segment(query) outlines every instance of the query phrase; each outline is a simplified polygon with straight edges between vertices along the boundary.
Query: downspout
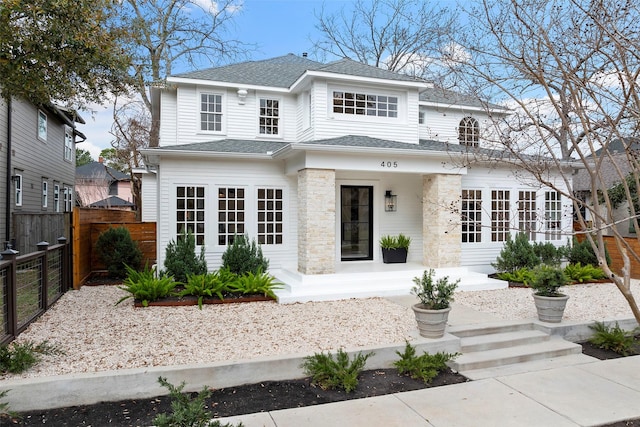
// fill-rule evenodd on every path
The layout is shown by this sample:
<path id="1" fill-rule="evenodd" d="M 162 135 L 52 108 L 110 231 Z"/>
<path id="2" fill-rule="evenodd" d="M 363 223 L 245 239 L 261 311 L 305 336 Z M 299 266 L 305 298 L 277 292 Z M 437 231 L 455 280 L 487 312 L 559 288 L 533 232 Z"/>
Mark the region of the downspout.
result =
<path id="1" fill-rule="evenodd" d="M 11 97 L 9 97 L 7 101 L 7 109 L 8 107 L 7 116 L 7 158 L 6 181 L 6 194 L 5 207 L 6 211 L 5 213 L 6 217 L 5 224 L 5 241 L 7 244 L 11 241 L 10 236 L 11 226 L 10 228 L 11 210 L 11 198 L 12 176 L 12 167 L 11 163 L 12 151 L 12 110 Z"/>

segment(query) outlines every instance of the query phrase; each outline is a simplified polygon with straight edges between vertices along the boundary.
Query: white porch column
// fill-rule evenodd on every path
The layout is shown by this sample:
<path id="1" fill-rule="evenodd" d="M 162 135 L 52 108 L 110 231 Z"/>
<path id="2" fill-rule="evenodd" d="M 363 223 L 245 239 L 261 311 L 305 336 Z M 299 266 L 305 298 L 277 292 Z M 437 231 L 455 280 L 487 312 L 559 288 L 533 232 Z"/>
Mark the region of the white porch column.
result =
<path id="1" fill-rule="evenodd" d="M 456 267 L 460 265 L 461 257 L 461 232 L 460 228 L 461 190 L 461 175 L 432 174 L 423 176 L 423 264 L 433 268 Z"/>
<path id="2" fill-rule="evenodd" d="M 305 169 L 298 172 L 298 271 L 304 274 L 326 274 L 335 272 L 336 242 L 335 230 L 336 224 L 336 216 L 335 171 L 322 169 Z"/>

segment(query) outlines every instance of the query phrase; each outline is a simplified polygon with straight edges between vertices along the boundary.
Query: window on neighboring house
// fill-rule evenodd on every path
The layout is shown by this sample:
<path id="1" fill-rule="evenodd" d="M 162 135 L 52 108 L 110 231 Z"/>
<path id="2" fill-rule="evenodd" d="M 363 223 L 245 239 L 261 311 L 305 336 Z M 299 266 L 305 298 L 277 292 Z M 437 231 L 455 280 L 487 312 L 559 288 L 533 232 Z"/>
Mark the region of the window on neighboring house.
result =
<path id="1" fill-rule="evenodd" d="M 203 93 L 201 95 L 200 112 L 201 130 L 206 131 L 222 132 L 222 95 L 218 94 L 211 94 Z"/>
<path id="2" fill-rule="evenodd" d="M 67 126 L 65 129 L 64 152 L 64 159 L 67 161 L 73 161 L 73 130 L 72 128 Z"/>
<path id="3" fill-rule="evenodd" d="M 536 240 L 536 191 L 519 191 L 518 208 L 518 221 L 519 231 L 527 234 L 529 240 Z"/>
<path id="4" fill-rule="evenodd" d="M 46 141 L 47 139 L 47 116 L 43 111 L 39 110 L 38 111 L 38 136 L 41 140 Z"/>
<path id="5" fill-rule="evenodd" d="M 43 179 L 42 184 L 42 207 L 47 209 L 48 205 L 48 181 Z"/>
<path id="6" fill-rule="evenodd" d="M 204 245 L 205 239 L 205 187 L 201 186 L 178 186 L 176 189 L 176 222 L 176 235 L 179 240 L 184 232 L 194 234 L 196 245 Z"/>
<path id="7" fill-rule="evenodd" d="M 54 210 L 56 212 L 60 212 L 60 185 L 56 183 L 54 183 L 54 190 L 53 194 Z"/>
<path id="8" fill-rule="evenodd" d="M 389 117 L 396 118 L 398 114 L 398 98 L 394 96 L 388 96 L 351 92 L 333 91 L 333 113 L 360 115 L 383 117 Z"/>
<path id="9" fill-rule="evenodd" d="M 546 191 L 545 196 L 545 240 L 559 240 L 561 237 L 561 196 L 559 192 L 555 191 Z"/>
<path id="10" fill-rule="evenodd" d="M 275 99 L 270 99 L 260 98 L 259 121 L 259 133 L 267 135 L 279 135 L 279 100 Z"/>
<path id="11" fill-rule="evenodd" d="M 482 190 L 462 190 L 462 208 L 461 212 L 462 234 L 462 243 L 474 243 L 481 242 L 481 238 L 482 232 L 481 228 L 482 222 Z"/>
<path id="12" fill-rule="evenodd" d="M 502 241 L 506 241 L 509 234 L 510 210 L 510 201 L 509 203 L 510 193 L 508 190 L 492 190 L 491 195 L 491 239 L 493 242 Z"/>
<path id="13" fill-rule="evenodd" d="M 475 118 L 469 117 L 464 117 L 461 121 L 459 125 L 459 140 L 460 144 L 471 146 L 477 146 L 479 141 L 479 136 L 480 132 L 479 127 L 479 122 Z"/>
<path id="14" fill-rule="evenodd" d="M 257 232 L 258 243 L 263 244 L 283 244 L 283 189 L 275 189 L 257 188 L 257 194 L 258 234 Z"/>
<path id="15" fill-rule="evenodd" d="M 64 212 L 71 212 L 72 210 L 72 188 L 68 186 L 64 186 L 63 194 L 64 202 Z"/>
<path id="16" fill-rule="evenodd" d="M 23 178 L 21 174 L 15 174 L 13 177 L 14 182 L 15 196 L 15 205 L 18 206 L 22 206 L 23 194 Z"/>
<path id="17" fill-rule="evenodd" d="M 232 243 L 235 235 L 245 235 L 245 188 L 223 187 L 218 188 L 218 245 L 225 246 Z"/>
<path id="18" fill-rule="evenodd" d="M 419 112 L 419 124 L 424 124 L 425 122 L 425 117 L 426 113 L 424 111 L 420 111 L 422 112 Z"/>

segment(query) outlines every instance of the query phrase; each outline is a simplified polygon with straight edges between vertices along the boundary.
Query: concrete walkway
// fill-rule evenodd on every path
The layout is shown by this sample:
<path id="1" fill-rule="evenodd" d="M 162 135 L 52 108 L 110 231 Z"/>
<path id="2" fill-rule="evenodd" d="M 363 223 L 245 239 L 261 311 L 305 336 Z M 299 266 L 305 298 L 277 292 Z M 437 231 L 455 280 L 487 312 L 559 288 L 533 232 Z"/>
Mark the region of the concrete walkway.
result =
<path id="1" fill-rule="evenodd" d="M 547 427 L 596 426 L 640 417 L 640 355 L 566 367 L 493 378 L 434 388 L 363 399 L 221 419 L 222 423 L 242 421 L 246 427 L 267 427 L 386 426 L 420 427 L 483 426 L 534 426 Z"/>
<path id="2" fill-rule="evenodd" d="M 552 368 L 533 364 L 530 372 L 509 375 L 506 368 L 504 375 L 465 383 L 362 399 L 219 419 L 222 423 L 243 423 L 245 427 L 317 427 L 338 426 L 361 427 L 394 426 L 411 427 L 494 426 L 499 427 L 534 426 L 547 427 L 598 426 L 625 420 L 640 418 L 640 355 L 604 361 L 594 360 L 588 363 Z M 497 322 L 497 317 L 458 306 L 450 313 L 449 326 Z M 415 302 L 415 298 L 409 296 L 388 298 L 399 304 L 408 305 Z"/>

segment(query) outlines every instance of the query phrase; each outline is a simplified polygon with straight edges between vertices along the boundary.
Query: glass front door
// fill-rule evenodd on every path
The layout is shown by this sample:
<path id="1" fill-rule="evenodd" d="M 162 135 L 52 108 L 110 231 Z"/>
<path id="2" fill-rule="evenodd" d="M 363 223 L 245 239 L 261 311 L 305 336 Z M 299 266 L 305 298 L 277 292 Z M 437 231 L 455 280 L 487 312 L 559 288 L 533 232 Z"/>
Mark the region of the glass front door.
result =
<path id="1" fill-rule="evenodd" d="M 373 244 L 372 240 L 373 222 L 373 187 L 367 186 L 341 186 L 341 261 L 373 260 Z"/>

